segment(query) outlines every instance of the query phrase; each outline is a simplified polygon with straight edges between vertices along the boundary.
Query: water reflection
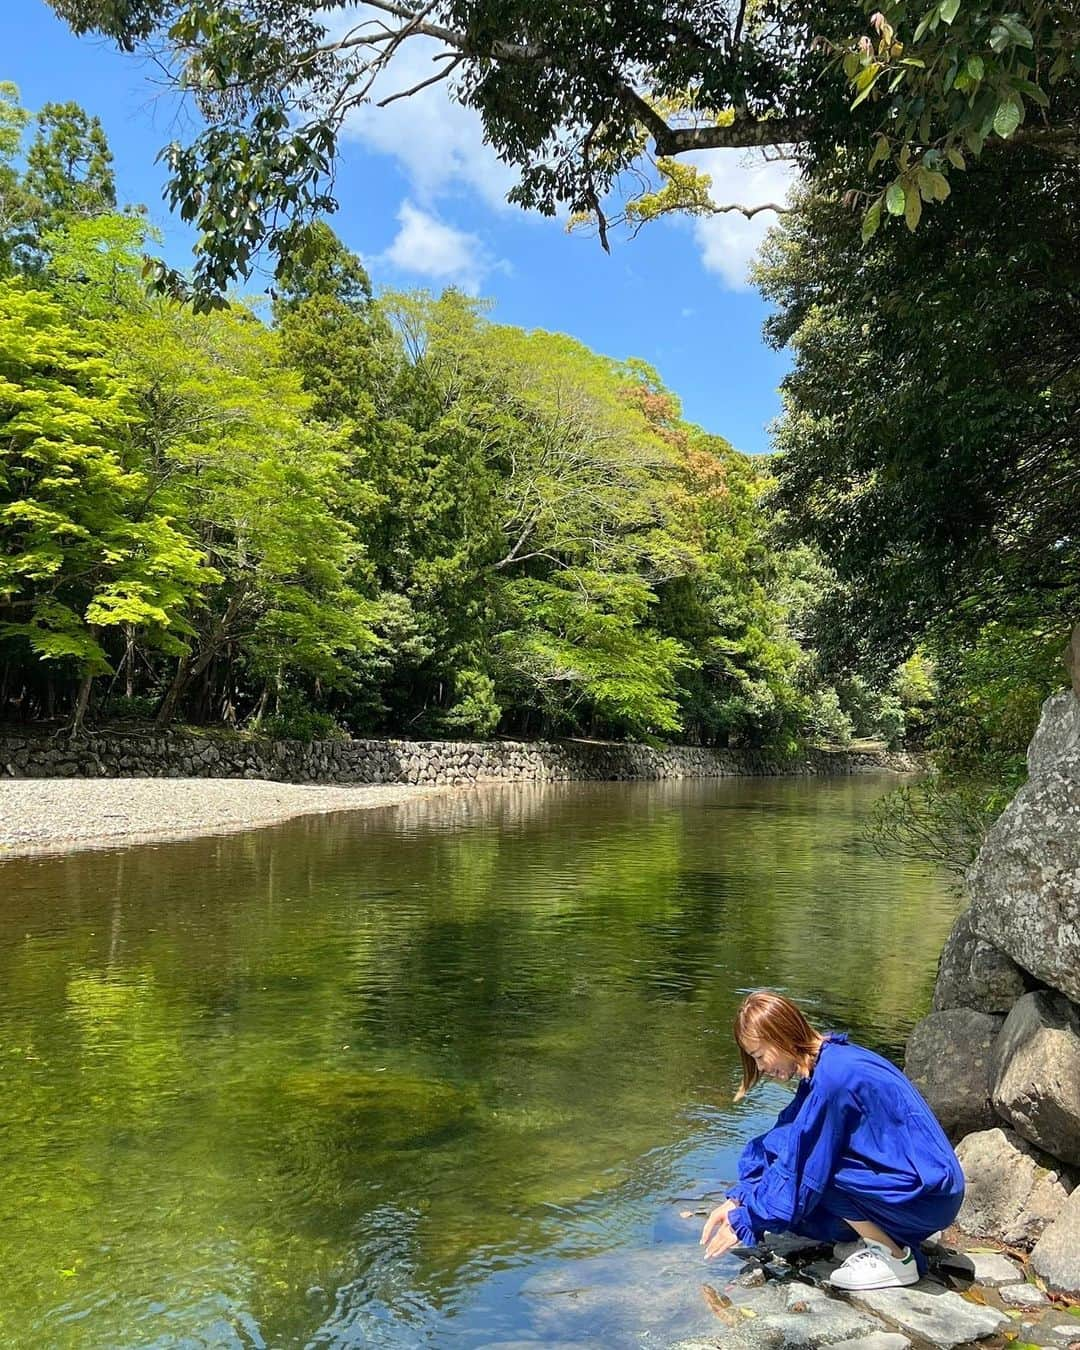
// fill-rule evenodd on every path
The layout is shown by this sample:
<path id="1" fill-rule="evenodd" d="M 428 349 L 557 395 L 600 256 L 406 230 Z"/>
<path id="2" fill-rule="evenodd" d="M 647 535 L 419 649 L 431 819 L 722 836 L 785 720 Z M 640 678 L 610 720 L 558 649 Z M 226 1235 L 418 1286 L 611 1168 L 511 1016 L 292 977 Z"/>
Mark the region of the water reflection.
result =
<path id="1" fill-rule="evenodd" d="M 0 1314 L 0 1341 L 22 1345 L 482 1345 L 523 1336 L 616 1344 L 643 1315 L 618 1297 L 637 1261 L 656 1316 L 709 1330 L 695 1232 L 675 1198 L 713 1186 L 783 1090 L 769 1087 L 753 1108 L 729 1106 L 737 1068 L 728 1030 L 741 989 L 766 985 L 791 991 L 822 1024 L 849 1027 L 865 1042 L 894 1055 L 924 1006 L 955 903 L 935 876 L 879 860 L 859 840 L 859 820 L 888 782 L 855 779 L 503 787 L 426 800 L 399 809 L 302 820 L 248 835 L 0 864 L 0 1051 L 6 1061 L 0 1247 L 9 1293 Z M 592 1296 L 537 1292 L 584 1268 Z"/>

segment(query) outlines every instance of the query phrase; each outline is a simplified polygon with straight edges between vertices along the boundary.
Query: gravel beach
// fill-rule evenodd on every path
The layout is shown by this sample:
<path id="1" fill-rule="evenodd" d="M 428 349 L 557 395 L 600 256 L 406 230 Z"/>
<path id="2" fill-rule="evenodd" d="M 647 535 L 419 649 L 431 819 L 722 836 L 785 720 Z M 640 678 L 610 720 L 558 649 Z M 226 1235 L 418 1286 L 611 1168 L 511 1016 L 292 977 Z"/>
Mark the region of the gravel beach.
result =
<path id="1" fill-rule="evenodd" d="M 300 815 L 390 806 L 454 789 L 403 785 L 369 786 L 323 786 L 256 780 L 193 778 L 129 778 L 125 779 L 17 779 L 0 781 L 0 858 L 55 853 L 88 848 L 107 848 L 247 830 L 280 822 Z"/>

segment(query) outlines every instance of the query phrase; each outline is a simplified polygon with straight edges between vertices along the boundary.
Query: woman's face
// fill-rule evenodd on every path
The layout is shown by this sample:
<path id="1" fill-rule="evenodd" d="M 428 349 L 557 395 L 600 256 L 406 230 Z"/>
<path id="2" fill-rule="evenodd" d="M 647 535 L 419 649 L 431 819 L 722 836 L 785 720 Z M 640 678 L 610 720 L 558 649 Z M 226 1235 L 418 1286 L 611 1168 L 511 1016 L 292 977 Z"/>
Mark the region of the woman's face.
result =
<path id="1" fill-rule="evenodd" d="M 762 1075 L 781 1081 L 789 1080 L 797 1071 L 799 1066 L 796 1060 L 777 1048 L 752 1036 L 748 1036 L 742 1043 L 742 1047 L 751 1057 Z"/>

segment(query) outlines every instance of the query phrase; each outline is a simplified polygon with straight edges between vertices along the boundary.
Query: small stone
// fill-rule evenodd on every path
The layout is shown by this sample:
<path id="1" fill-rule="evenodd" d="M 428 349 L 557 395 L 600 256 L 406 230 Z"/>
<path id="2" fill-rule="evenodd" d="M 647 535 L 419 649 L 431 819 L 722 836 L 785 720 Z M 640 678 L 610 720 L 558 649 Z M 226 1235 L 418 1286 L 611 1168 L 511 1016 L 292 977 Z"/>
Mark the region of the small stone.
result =
<path id="1" fill-rule="evenodd" d="M 741 1288 L 748 1289 L 762 1287 L 766 1282 L 766 1277 L 763 1267 L 754 1261 L 746 1264 L 735 1278 L 734 1283 Z"/>
<path id="2" fill-rule="evenodd" d="M 968 1252 L 973 1268 L 973 1278 L 976 1283 L 992 1287 L 1015 1284 L 1020 1273 L 1015 1265 L 999 1253 Z"/>
<path id="3" fill-rule="evenodd" d="M 1012 1307 L 1023 1308 L 1033 1308 L 1047 1305 L 1049 1301 L 1046 1295 L 1034 1285 L 1027 1283 L 1000 1286 L 998 1292 L 1004 1303 Z"/>

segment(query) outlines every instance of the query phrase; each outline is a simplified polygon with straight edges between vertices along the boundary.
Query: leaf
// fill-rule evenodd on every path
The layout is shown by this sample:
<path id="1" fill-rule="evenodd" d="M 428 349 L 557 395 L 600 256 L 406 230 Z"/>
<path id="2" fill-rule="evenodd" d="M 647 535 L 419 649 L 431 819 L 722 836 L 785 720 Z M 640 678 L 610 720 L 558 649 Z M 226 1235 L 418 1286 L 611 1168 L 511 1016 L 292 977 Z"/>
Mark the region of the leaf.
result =
<path id="1" fill-rule="evenodd" d="M 914 189 L 907 191 L 904 215 L 906 225 L 909 230 L 913 232 L 917 229 L 922 213 L 922 201 L 920 193 Z"/>
<path id="2" fill-rule="evenodd" d="M 1011 16 L 1005 16 L 1000 20 L 1001 25 L 1006 29 L 1016 45 L 1022 46 L 1030 50 L 1034 47 L 1033 35 L 1028 28 Z"/>
<path id="3" fill-rule="evenodd" d="M 1014 81 L 1014 86 L 1017 90 L 1026 95 L 1041 107 L 1048 107 L 1050 101 L 1048 96 L 1037 84 L 1025 79 Z"/>
<path id="4" fill-rule="evenodd" d="M 969 56 L 966 62 L 966 70 L 969 76 L 974 80 L 979 81 L 983 78 L 985 71 L 984 63 L 981 57 L 973 54 Z"/>
<path id="5" fill-rule="evenodd" d="M 949 147 L 946 153 L 950 163 L 956 168 L 961 171 L 966 170 L 966 162 L 961 152 L 955 147 Z"/>
<path id="6" fill-rule="evenodd" d="M 888 157 L 890 147 L 888 138 L 884 136 L 879 136 L 875 144 L 869 163 L 869 169 L 873 171 L 876 165 Z"/>
<path id="7" fill-rule="evenodd" d="M 882 198 L 879 197 L 870 207 L 863 218 L 862 227 L 862 240 L 865 245 L 876 233 L 880 225 L 882 213 Z"/>
<path id="8" fill-rule="evenodd" d="M 939 12 L 942 20 L 946 25 L 951 25 L 955 19 L 960 7 L 960 0 L 942 0 L 939 8 Z"/>
<path id="9" fill-rule="evenodd" d="M 1021 108 L 1018 101 L 1012 97 L 999 103 L 993 119 L 993 129 L 1002 139 L 1007 139 L 1016 131 L 1021 121 Z"/>
<path id="10" fill-rule="evenodd" d="M 883 68 L 879 65 L 867 67 L 867 71 L 863 71 L 863 75 L 872 70 L 874 72 L 872 76 L 852 103 L 851 108 L 853 109 L 861 104 L 871 93 L 877 80 L 880 76 Z M 861 75 L 856 82 L 856 86 L 858 87 L 863 78 Z"/>
<path id="11" fill-rule="evenodd" d="M 926 200 L 945 201 L 950 194 L 950 185 L 944 175 L 938 172 L 929 170 L 921 170 L 920 175 L 920 190 Z"/>
<path id="12" fill-rule="evenodd" d="M 890 214 L 899 216 L 905 213 L 906 195 L 904 185 L 898 182 L 893 182 L 887 189 L 885 200 L 886 206 Z"/>

